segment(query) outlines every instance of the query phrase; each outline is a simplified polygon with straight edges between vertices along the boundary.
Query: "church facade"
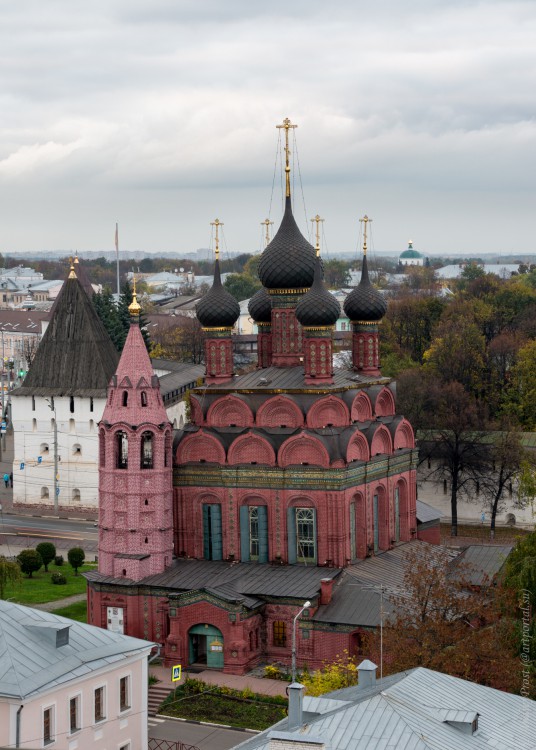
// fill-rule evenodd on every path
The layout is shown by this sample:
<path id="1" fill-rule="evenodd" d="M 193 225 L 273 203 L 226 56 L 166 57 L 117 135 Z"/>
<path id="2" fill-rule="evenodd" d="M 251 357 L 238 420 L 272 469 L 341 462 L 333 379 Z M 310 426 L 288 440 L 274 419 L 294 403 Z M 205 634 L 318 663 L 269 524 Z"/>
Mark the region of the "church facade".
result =
<path id="1" fill-rule="evenodd" d="M 356 612 L 340 577 L 356 563 L 416 538 L 416 450 L 411 424 L 396 412 L 395 387 L 379 370 L 379 327 L 387 304 L 368 279 L 365 238 L 362 280 L 345 301 L 345 312 L 352 323 L 352 369 L 333 370 L 332 337 L 340 306 L 323 285 L 320 253 L 301 234 L 293 217 L 287 160 L 287 200 L 282 224 L 263 254 L 258 272 L 263 287 L 250 301 L 250 313 L 258 328 L 258 366 L 255 371 L 235 377 L 231 331 L 239 315 L 239 306 L 221 284 L 217 237 L 214 284 L 198 305 L 197 314 L 205 332 L 206 384 L 190 392 L 190 424 L 173 434 L 138 326 L 139 307 L 133 302 L 131 327 L 116 374 L 111 383 L 100 429 L 99 571 L 87 574 L 89 622 L 160 643 L 165 663 L 206 666 L 242 674 L 262 662 L 290 662 L 293 619 L 306 600 L 310 603 L 301 616 L 297 633 L 297 662 L 314 668 L 346 649 L 355 653 L 369 622 Z"/>

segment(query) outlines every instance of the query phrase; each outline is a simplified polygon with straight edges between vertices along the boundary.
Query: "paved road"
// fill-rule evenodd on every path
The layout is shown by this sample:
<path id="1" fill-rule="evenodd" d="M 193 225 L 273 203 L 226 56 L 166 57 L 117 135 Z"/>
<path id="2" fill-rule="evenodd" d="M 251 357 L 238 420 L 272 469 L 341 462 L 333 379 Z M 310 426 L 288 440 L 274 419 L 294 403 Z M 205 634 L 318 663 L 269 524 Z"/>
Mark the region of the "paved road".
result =
<path id="1" fill-rule="evenodd" d="M 84 540 L 96 542 L 98 538 L 98 531 L 93 521 L 65 519 L 60 519 L 52 517 L 47 517 L 24 515 L 14 515 L 2 513 L 0 517 L 0 533 L 4 534 L 61 538 L 72 540 Z"/>
<path id="2" fill-rule="evenodd" d="M 159 717 L 149 717 L 148 725 L 149 729 L 149 738 L 166 739 L 172 741 L 177 741 L 196 746 L 202 750 L 227 750 L 245 741 L 253 735 L 250 733 L 185 722 L 166 719 Z"/>

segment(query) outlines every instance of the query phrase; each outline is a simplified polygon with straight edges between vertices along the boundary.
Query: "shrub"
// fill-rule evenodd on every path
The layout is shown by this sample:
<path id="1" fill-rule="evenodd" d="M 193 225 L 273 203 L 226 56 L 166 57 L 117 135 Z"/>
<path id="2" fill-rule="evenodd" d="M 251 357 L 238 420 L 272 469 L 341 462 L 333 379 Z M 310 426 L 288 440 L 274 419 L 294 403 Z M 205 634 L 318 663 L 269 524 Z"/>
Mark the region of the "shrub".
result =
<path id="1" fill-rule="evenodd" d="M 63 555 L 56 555 L 55 557 L 54 564 L 59 567 L 60 565 L 61 567 L 64 563 L 64 560 Z"/>
<path id="2" fill-rule="evenodd" d="M 46 572 L 48 572 L 48 565 L 55 557 L 56 553 L 56 549 L 53 543 L 49 542 L 43 542 L 37 545 L 36 550 L 41 556 L 44 566 Z"/>
<path id="3" fill-rule="evenodd" d="M 68 551 L 68 561 L 75 571 L 75 575 L 78 575 L 78 568 L 82 566 L 85 558 L 85 554 L 82 548 L 76 547 L 72 548 Z"/>
<path id="4" fill-rule="evenodd" d="M 17 556 L 17 560 L 23 573 L 27 574 L 29 578 L 32 578 L 32 574 L 37 571 L 42 567 L 43 563 L 42 559 L 37 550 L 31 549 L 21 550 L 21 553 Z"/>
<path id="5" fill-rule="evenodd" d="M 51 582 L 54 584 L 59 585 L 63 585 L 67 583 L 67 579 L 65 575 L 63 573 L 59 572 L 54 572 L 51 576 Z"/>

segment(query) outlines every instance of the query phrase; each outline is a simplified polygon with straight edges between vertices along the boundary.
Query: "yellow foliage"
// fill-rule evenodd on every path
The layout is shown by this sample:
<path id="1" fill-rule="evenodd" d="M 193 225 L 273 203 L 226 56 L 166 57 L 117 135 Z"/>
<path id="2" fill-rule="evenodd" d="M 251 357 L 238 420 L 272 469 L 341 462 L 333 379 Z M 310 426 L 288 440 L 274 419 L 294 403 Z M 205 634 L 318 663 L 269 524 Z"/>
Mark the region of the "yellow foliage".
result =
<path id="1" fill-rule="evenodd" d="M 348 651 L 345 649 L 342 656 L 338 655 L 333 663 L 325 663 L 323 668 L 312 673 L 303 673 L 300 679 L 306 688 L 306 693 L 311 696 L 316 696 L 353 685 L 357 684 L 357 673 L 355 661 L 355 657 L 349 655 Z"/>

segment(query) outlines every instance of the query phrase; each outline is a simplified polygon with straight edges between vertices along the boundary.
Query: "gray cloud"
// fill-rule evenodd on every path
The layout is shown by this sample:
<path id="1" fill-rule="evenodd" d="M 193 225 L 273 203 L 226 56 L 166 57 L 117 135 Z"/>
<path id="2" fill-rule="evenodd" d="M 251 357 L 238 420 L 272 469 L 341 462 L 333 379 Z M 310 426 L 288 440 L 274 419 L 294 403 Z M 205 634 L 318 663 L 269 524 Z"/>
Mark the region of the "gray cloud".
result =
<path id="1" fill-rule="evenodd" d="M 120 217 L 130 247 L 156 251 L 176 247 L 188 250 L 206 244 L 208 221 L 225 210 L 229 247 L 245 250 L 258 248 L 258 223 L 268 211 L 277 139 L 274 125 L 288 115 L 300 125 L 296 133 L 306 204 L 330 219 L 324 227 L 331 249 L 354 246 L 357 214 L 376 211 L 375 236 L 378 249 L 401 249 L 410 235 L 424 252 L 532 250 L 536 131 L 533 93 L 536 81 L 536 10 L 532 2 L 478 2 L 415 0 L 411 2 L 270 2 L 198 0 L 97 0 L 84 4 L 61 0 L 29 1 L 1 6 L 0 85 L 0 150 L 1 250 L 101 247 L 111 237 L 110 224 Z M 510 221 L 497 224 L 498 202 Z M 280 199 L 276 199 L 273 217 L 277 222 Z"/>

